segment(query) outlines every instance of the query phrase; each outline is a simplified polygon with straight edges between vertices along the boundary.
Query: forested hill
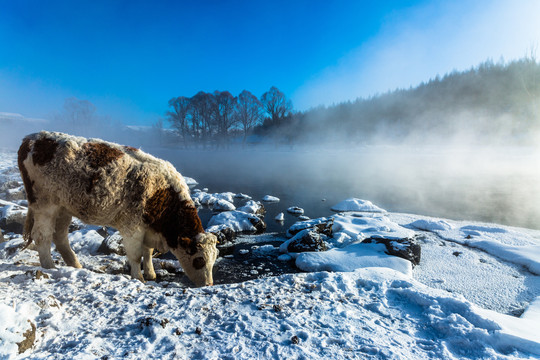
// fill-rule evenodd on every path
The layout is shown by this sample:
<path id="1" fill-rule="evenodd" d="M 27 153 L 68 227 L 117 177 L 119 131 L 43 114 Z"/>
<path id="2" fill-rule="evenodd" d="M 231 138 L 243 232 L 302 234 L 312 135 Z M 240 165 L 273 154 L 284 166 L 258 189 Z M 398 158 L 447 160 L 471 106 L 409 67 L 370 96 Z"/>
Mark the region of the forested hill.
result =
<path id="1" fill-rule="evenodd" d="M 437 77 L 414 88 L 397 90 L 365 99 L 342 103 L 328 107 L 321 107 L 294 114 L 277 129 L 267 129 L 269 133 L 283 137 L 295 142 L 303 140 L 325 139 L 329 140 L 366 143 L 385 140 L 438 141 L 446 139 L 463 140 L 478 143 L 533 143 L 540 132 L 540 64 L 533 58 L 525 58 L 507 64 L 495 63 L 489 61 L 467 71 L 450 73 L 441 78 Z"/>

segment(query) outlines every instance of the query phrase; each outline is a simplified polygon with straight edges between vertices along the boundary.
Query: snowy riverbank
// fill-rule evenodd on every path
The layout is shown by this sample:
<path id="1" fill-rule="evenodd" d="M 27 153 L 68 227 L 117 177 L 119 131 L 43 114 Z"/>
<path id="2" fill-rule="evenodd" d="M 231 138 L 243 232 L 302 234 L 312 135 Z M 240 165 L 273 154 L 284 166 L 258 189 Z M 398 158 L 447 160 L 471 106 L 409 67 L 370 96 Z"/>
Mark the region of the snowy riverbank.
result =
<path id="1" fill-rule="evenodd" d="M 203 288 L 191 288 L 183 281 L 140 282 L 130 279 L 124 269 L 124 257 L 114 254 L 104 255 L 98 251 L 103 239 L 95 226 L 83 226 L 70 233 L 70 241 L 85 269 L 66 268 L 57 253 L 58 269 L 48 270 L 40 268 L 37 253 L 31 249 L 19 250 L 23 238 L 17 234 L 4 232 L 6 242 L 0 243 L 0 358 L 113 359 L 117 358 L 242 359 L 265 358 L 345 359 L 362 358 L 384 359 L 467 358 L 535 358 L 540 356 L 540 231 L 498 225 L 392 213 L 378 209 L 363 216 L 331 214 L 335 225 L 333 237 L 327 240 L 330 251 L 287 255 L 311 266 L 312 272 L 263 277 L 249 281 Z M 416 267 L 403 271 L 403 261 L 397 262 L 374 245 L 370 252 L 360 251 L 358 241 L 365 237 L 392 236 L 417 236 L 422 248 L 422 259 Z M 246 256 L 257 251 L 280 262 L 279 246 L 258 245 L 270 235 L 251 235 L 239 237 L 236 241 L 247 245 Z M 19 181 L 14 154 L 0 154 L 0 183 Z M 157 272 L 180 271 L 177 261 L 155 259 Z M 321 271 L 346 263 L 352 271 L 342 272 Z M 238 210 L 246 199 L 229 196 Z M 31 346 L 19 355 L 24 339 L 32 339 Z M 219 258 L 214 277 L 219 278 L 219 268 L 228 258 Z M 17 211 L 16 206 L 6 204 L 4 211 Z M 366 265 L 367 255 L 372 256 L 370 265 Z M 24 201 L 12 200 L 23 207 Z"/>

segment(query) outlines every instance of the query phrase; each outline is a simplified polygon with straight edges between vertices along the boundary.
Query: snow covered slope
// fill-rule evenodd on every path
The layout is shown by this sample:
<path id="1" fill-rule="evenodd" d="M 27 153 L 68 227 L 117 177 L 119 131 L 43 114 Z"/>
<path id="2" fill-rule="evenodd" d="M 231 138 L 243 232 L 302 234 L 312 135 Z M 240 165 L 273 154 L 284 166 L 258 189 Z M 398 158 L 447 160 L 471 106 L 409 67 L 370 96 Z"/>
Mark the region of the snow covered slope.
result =
<path id="1" fill-rule="evenodd" d="M 0 244 L 0 359 L 142 359 L 363 359 L 464 359 L 468 358 L 527 359 L 540 358 L 540 284 L 536 270 L 540 260 L 535 251 L 540 244 L 540 231 L 403 214 L 384 213 L 385 230 L 424 235 L 422 262 L 412 271 L 395 271 L 396 266 L 355 268 L 345 272 L 318 272 L 284 275 L 204 288 L 189 288 L 182 282 L 150 282 L 145 284 L 131 279 L 123 269 L 124 257 L 115 254 L 99 255 L 98 248 L 103 240 L 94 227 L 84 227 L 70 233 L 70 241 L 85 269 L 66 268 L 56 253 L 58 269 L 41 270 L 37 253 L 31 249 L 21 250 L 22 238 L 15 234 L 6 234 L 7 241 Z M 0 181 L 13 176 L 13 154 L 1 154 L 0 161 Z M 497 305 L 497 301 L 506 297 L 526 308 L 523 314 L 507 315 L 505 305 Z M 353 225 L 343 220 L 341 228 L 354 237 Z M 516 292 L 509 295 L 504 293 L 509 288 Z M 31 346 L 24 350 L 25 339 Z M 478 275 L 486 281 L 477 283 Z M 363 226 L 375 227 L 368 221 Z M 179 266 L 175 261 L 167 266 Z"/>

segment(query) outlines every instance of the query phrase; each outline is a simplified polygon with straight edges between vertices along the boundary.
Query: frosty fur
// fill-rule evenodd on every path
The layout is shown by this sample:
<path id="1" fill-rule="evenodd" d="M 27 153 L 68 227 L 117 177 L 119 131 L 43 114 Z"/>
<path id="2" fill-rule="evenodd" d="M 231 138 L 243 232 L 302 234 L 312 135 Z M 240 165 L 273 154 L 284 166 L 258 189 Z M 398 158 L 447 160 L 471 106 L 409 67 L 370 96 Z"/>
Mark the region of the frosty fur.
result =
<path id="1" fill-rule="evenodd" d="M 140 268 L 141 256 L 146 279 L 152 280 L 156 278 L 152 263 L 152 252 L 155 247 L 163 251 L 169 250 L 177 257 L 188 277 L 198 286 L 212 285 L 212 268 L 217 256 L 216 239 L 214 235 L 204 232 L 185 181 L 170 163 L 156 158 L 137 149 L 95 139 L 87 139 L 60 133 L 43 131 L 25 137 L 18 153 L 18 162 L 28 199 L 29 207 L 25 228 L 25 238 L 36 243 L 41 265 L 45 268 L 54 268 L 50 249 L 52 241 L 68 266 L 81 268 L 81 264 L 68 243 L 68 227 L 73 215 L 88 224 L 111 226 L 119 230 L 123 237 L 132 277 L 144 281 Z"/>

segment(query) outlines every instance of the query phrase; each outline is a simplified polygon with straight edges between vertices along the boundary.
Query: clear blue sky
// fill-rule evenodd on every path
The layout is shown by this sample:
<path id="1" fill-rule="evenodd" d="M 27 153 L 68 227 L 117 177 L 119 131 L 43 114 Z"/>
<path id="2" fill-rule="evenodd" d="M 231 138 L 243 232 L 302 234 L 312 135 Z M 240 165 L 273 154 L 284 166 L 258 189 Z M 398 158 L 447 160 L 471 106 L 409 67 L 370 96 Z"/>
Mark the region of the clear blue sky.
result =
<path id="1" fill-rule="evenodd" d="M 539 2 L 534 0 L 408 1 L 155 1 L 58 1 L 0 0 L 0 112 L 19 113 L 28 117 L 47 117 L 61 109 L 65 98 L 73 96 L 93 102 L 100 113 L 127 123 L 152 124 L 167 110 L 167 101 L 174 96 L 191 96 L 200 91 L 228 90 L 236 95 L 246 88 L 258 96 L 274 85 L 289 95 L 298 109 L 352 99 L 399 87 L 407 87 L 454 69 L 465 69 L 489 58 L 497 61 L 501 56 L 508 60 L 522 56 L 540 41 Z"/>

